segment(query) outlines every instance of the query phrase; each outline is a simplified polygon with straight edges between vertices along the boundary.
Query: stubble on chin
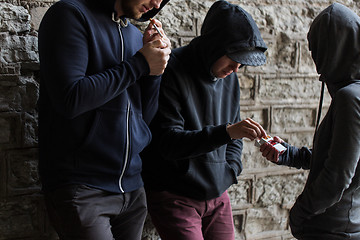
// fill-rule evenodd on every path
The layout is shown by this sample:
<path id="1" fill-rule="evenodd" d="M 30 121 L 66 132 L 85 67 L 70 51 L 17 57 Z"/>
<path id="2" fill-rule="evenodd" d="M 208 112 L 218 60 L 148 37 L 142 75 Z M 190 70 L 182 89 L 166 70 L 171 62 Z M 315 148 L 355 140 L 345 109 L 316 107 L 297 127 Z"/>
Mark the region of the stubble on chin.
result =
<path id="1" fill-rule="evenodd" d="M 141 18 L 142 14 L 141 12 L 136 10 L 135 8 L 134 10 L 134 7 L 127 4 L 126 5 L 126 0 L 125 2 L 122 6 L 123 12 L 125 13 L 124 16 L 131 19 L 135 19 L 136 20 Z"/>

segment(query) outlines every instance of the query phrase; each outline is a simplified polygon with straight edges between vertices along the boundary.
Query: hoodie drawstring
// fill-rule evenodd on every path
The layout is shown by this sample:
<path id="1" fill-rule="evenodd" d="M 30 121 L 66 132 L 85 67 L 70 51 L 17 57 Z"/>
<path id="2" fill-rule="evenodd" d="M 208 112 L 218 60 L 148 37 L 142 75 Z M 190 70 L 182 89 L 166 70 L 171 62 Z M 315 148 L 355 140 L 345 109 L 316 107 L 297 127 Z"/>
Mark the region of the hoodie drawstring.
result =
<path id="1" fill-rule="evenodd" d="M 325 83 L 326 82 L 322 81 L 321 94 L 319 103 L 318 112 L 316 124 L 315 129 L 315 134 L 318 129 L 319 123 L 320 123 L 321 113 L 323 101 L 324 95 L 324 91 Z"/>

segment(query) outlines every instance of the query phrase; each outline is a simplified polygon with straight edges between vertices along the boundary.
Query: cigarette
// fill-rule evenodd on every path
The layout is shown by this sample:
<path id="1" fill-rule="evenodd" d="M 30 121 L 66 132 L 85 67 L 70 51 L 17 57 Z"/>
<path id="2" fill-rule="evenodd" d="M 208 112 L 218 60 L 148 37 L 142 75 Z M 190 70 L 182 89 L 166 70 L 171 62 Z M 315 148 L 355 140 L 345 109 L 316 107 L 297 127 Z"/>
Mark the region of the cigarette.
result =
<path id="1" fill-rule="evenodd" d="M 149 19 L 153 24 L 154 27 L 157 31 L 161 38 L 163 38 L 163 36 L 159 29 L 155 24 L 155 23 L 154 19 L 150 18 Z"/>

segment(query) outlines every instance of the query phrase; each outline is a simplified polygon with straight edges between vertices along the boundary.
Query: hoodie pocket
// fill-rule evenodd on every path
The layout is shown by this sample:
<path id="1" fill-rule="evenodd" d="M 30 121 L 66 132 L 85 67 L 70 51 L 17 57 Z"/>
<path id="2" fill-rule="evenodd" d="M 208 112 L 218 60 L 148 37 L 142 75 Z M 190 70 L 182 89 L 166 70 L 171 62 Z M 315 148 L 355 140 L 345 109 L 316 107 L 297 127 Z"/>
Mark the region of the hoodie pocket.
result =
<path id="1" fill-rule="evenodd" d="M 106 174 L 110 173 L 114 174 L 118 174 L 123 165 L 126 142 L 126 110 L 118 111 L 98 110 L 95 115 L 94 119 L 86 139 L 79 149 L 77 153 L 78 168 L 89 173 L 94 172 Z"/>
<path id="2" fill-rule="evenodd" d="M 132 112 L 130 120 L 131 126 L 131 136 L 132 152 L 136 154 L 138 154 L 150 143 L 151 139 L 151 133 L 149 129 L 149 128 L 145 122 L 142 117 L 142 114 L 134 112 Z"/>
<path id="3" fill-rule="evenodd" d="M 142 168 L 142 161 L 139 155 L 142 150 L 150 143 L 151 139 L 151 133 L 147 125 L 144 121 L 141 114 L 135 112 L 131 112 L 129 121 L 130 127 L 130 153 L 129 157 L 130 161 L 128 163 L 127 169 L 126 176 L 133 176 L 141 173 Z"/>
<path id="4" fill-rule="evenodd" d="M 220 196 L 228 187 L 234 183 L 234 171 L 225 160 L 220 162 L 200 161 L 198 159 L 194 159 L 189 161 L 189 169 L 185 176 L 184 175 L 184 180 L 189 189 L 197 198 L 206 199 L 211 199 Z"/>

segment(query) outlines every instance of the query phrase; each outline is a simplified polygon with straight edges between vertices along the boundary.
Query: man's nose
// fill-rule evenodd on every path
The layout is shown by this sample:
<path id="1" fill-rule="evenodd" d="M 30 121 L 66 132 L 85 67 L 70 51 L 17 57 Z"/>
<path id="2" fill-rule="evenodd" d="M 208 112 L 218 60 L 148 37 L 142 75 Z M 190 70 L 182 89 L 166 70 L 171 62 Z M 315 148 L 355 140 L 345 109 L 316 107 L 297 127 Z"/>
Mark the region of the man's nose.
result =
<path id="1" fill-rule="evenodd" d="M 239 63 L 235 63 L 233 66 L 232 70 L 234 70 L 232 71 L 236 73 L 239 69 L 241 66 L 241 64 Z"/>
<path id="2" fill-rule="evenodd" d="M 152 3 L 153 7 L 157 9 L 161 7 L 160 6 L 162 2 L 162 0 L 151 0 L 151 5 Z"/>

